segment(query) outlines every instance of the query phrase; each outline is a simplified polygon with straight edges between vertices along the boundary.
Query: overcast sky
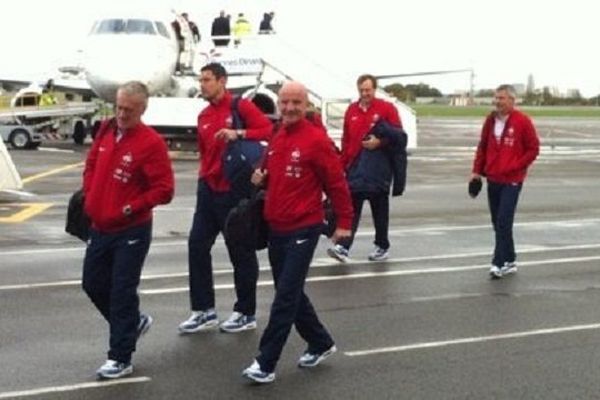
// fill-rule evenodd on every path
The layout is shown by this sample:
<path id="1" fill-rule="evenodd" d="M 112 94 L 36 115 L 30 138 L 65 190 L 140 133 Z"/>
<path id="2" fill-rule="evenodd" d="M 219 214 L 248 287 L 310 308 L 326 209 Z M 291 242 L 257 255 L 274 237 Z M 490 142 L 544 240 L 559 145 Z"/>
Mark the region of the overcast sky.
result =
<path id="1" fill-rule="evenodd" d="M 468 0 L 439 1 L 427 0 L 373 0 L 357 2 L 324 0 L 170 0 L 135 2 L 140 6 L 168 10 L 187 11 L 204 32 L 220 8 L 234 15 L 245 11 L 257 28 L 262 12 L 273 10 L 276 14 L 274 25 L 279 34 L 302 53 L 317 60 L 324 67 L 351 76 L 365 72 L 379 74 L 463 68 L 475 68 L 475 89 L 494 87 L 504 82 L 525 84 L 529 73 L 533 74 L 536 86 L 557 86 L 562 90 L 578 87 L 586 97 L 600 93 L 600 53 L 597 49 L 597 13 L 593 0 L 573 0 L 556 4 L 529 0 L 480 1 Z M 43 72 L 60 60 L 68 59 L 81 46 L 94 18 L 101 13 L 133 2 L 125 0 L 78 1 L 72 0 L 21 0 L 3 2 L 0 26 L 0 74 L 7 70 Z M 451 76 L 404 79 L 401 83 L 427 82 L 447 93 L 470 87 L 468 73 Z"/>

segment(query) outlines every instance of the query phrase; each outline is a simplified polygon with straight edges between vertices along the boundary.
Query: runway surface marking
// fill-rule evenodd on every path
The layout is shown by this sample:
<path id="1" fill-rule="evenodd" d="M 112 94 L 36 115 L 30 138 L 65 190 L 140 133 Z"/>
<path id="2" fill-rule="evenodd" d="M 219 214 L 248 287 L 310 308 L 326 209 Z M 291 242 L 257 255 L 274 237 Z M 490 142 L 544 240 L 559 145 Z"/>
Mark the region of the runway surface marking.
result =
<path id="1" fill-rule="evenodd" d="M 342 275 L 308 277 L 305 282 L 322 282 L 361 279 L 387 277 L 392 276 L 415 275 L 432 274 L 436 273 L 461 272 L 481 269 L 485 270 L 489 268 L 489 263 L 482 265 L 473 265 L 453 267 L 437 267 L 417 269 L 359 273 Z M 558 264 L 578 262 L 584 262 L 600 260 L 600 256 L 559 258 L 537 261 L 520 262 L 518 266 L 540 266 L 550 264 Z M 160 289 L 152 289 L 140 290 L 140 294 L 150 295 L 186 292 L 190 289 L 187 287 L 179 287 Z M 235 287 L 233 283 L 228 284 L 218 284 L 214 286 L 215 290 L 233 289 Z M 266 280 L 264 281 L 258 281 L 257 286 L 273 286 L 273 280 Z"/>
<path id="2" fill-rule="evenodd" d="M 111 386 L 147 382 L 152 379 L 148 377 L 142 376 L 143 377 L 126 378 L 110 381 L 89 382 L 70 385 L 49 387 L 27 390 L 0 393 L 0 399 L 18 398 L 63 392 L 68 392 L 87 389 L 107 387 Z"/>
<path id="3" fill-rule="evenodd" d="M 49 170 L 45 172 L 33 175 L 22 179 L 23 184 L 29 183 L 36 180 L 49 176 L 57 174 L 65 171 L 83 166 L 85 164 L 82 162 L 78 162 L 78 163 L 66 165 L 64 166 Z"/>
<path id="4" fill-rule="evenodd" d="M 416 350 L 466 344 L 487 342 L 491 341 L 504 340 L 519 338 L 523 338 L 535 336 L 556 334 L 589 330 L 595 330 L 600 329 L 600 323 L 595 324 L 577 325 L 517 332 L 484 336 L 460 338 L 441 341 L 425 342 L 417 343 L 406 345 L 368 349 L 344 352 L 345 356 L 355 357 L 389 353 L 393 353 Z"/>
<path id="5" fill-rule="evenodd" d="M 42 212 L 51 207 L 54 203 L 21 203 L 17 204 L 7 204 L 3 206 L 16 206 L 21 209 L 12 215 L 5 217 L 0 217 L 0 223 L 20 223 L 25 221 Z"/>
<path id="6" fill-rule="evenodd" d="M 391 229 L 388 233 L 392 236 L 408 233 L 415 234 L 413 233 L 451 232 L 461 230 L 493 229 L 490 223 L 478 225 L 444 225 L 397 229 Z M 513 225 L 518 228 L 525 228 L 529 227 L 540 228 L 550 227 L 563 228 L 569 228 L 575 226 L 580 226 L 600 223 L 600 218 L 586 218 L 582 219 L 562 220 L 518 222 Z M 6 256 L 42 254 L 60 253 L 76 251 L 84 252 L 85 248 L 82 244 L 78 246 L 50 248 L 27 248 L 23 250 L 14 250 L 0 251 L 0 257 Z M 188 246 L 187 240 L 175 240 L 166 242 L 156 242 L 151 245 L 150 254 L 152 255 L 153 249 L 166 247 L 179 246 Z M 374 230 L 369 230 L 359 229 L 356 235 L 360 237 L 374 235 Z M 220 236 L 215 243 L 225 243 Z"/>
<path id="7" fill-rule="evenodd" d="M 374 263 L 362 261 L 355 261 L 351 260 L 345 264 L 342 264 L 329 258 L 316 259 L 311 266 L 311 268 L 321 268 L 346 265 L 358 265 L 362 264 L 373 265 L 380 265 L 433 260 L 457 259 L 489 255 L 489 251 L 481 252 L 449 254 L 430 255 L 424 256 L 400 258 L 392 258 L 383 263 Z M 5 290 L 16 290 L 72 286 L 77 286 L 81 284 L 81 280 L 73 280 L 5 285 L 0 285 L 0 291 Z M 542 246 L 525 249 L 519 251 L 520 254 L 531 253 L 541 253 L 561 251 L 584 250 L 600 248 L 600 244 L 584 244 L 580 245 L 576 245 L 557 247 L 546 247 Z M 389 273 L 412 274 L 457 271 L 461 271 L 461 268 L 472 269 L 489 268 L 489 264 L 473 266 L 436 268 L 434 267 L 429 268 L 405 270 L 399 271 L 385 271 Z M 188 276 L 188 272 L 178 272 L 180 273 L 156 274 L 142 275 L 141 280 L 146 281 L 163 279 L 184 278 Z M 213 275 L 221 275 L 230 274 L 233 272 L 232 268 L 214 270 Z M 529 263 L 539 263 L 543 261 L 532 261 L 528 262 L 519 262 L 519 266 L 528 265 L 532 265 Z M 260 268 L 261 273 L 270 271 L 270 266 L 267 265 Z M 576 257 L 577 260 L 583 259 L 585 261 L 588 257 Z M 335 277 L 322 277 L 325 278 L 337 278 Z M 224 286 L 223 289 L 230 287 Z"/>

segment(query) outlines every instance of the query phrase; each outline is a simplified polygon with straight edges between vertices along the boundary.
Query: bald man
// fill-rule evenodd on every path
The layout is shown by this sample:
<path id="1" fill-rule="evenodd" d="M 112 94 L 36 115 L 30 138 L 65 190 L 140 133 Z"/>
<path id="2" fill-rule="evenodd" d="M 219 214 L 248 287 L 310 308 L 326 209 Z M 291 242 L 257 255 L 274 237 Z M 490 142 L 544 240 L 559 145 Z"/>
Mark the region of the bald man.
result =
<path id="1" fill-rule="evenodd" d="M 305 118 L 308 106 L 307 90 L 301 83 L 290 82 L 283 85 L 279 93 L 278 104 L 282 119 L 280 128 L 271 141 L 263 170 L 257 170 L 253 176 L 253 183 L 266 187 L 264 216 L 269 226 L 268 253 L 275 285 L 275 295 L 268 324 L 260 340 L 259 353 L 252 365 L 243 371 L 243 376 L 257 383 L 269 383 L 275 379 L 275 368 L 293 324 L 308 346 L 298 361 L 298 366 L 306 368 L 314 367 L 336 351 L 334 340 L 319 320 L 311 303 L 303 289 L 310 264 L 321 232 L 324 215 L 322 204 L 323 188 L 331 200 L 337 223 L 337 227 L 332 237 L 334 242 L 350 236 L 353 213 L 352 202 L 341 164 L 333 144 L 322 126 L 318 126 Z"/>

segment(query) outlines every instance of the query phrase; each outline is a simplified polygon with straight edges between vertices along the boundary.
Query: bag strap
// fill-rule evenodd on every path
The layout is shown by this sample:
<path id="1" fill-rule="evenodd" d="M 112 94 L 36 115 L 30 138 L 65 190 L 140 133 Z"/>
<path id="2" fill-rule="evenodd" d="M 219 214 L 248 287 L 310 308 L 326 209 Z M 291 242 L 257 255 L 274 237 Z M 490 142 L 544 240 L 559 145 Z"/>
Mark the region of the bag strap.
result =
<path id="1" fill-rule="evenodd" d="M 235 96 L 232 98 L 231 105 L 232 127 L 234 129 L 241 129 L 245 128 L 245 124 L 240 112 L 239 107 L 239 103 L 241 99 L 241 96 Z"/>

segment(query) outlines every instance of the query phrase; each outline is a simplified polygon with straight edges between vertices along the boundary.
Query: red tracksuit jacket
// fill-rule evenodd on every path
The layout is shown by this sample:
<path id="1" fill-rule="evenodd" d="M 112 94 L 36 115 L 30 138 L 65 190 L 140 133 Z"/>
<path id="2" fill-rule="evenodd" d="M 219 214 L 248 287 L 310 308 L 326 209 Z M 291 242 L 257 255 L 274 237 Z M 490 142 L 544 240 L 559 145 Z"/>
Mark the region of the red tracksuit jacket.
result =
<path id="1" fill-rule="evenodd" d="M 287 232 L 322 223 L 324 219 L 324 212 L 322 202 L 323 189 L 331 200 L 338 227 L 345 229 L 351 229 L 353 214 L 353 208 L 349 191 L 340 161 L 333 143 L 324 130 L 305 119 L 301 120 L 293 125 L 281 127 L 274 136 L 268 150 L 265 166 L 268 173 L 267 178 L 268 182 L 265 203 L 265 218 L 272 229 L 281 232 Z"/>
<path id="2" fill-rule="evenodd" d="M 393 104 L 384 100 L 375 98 L 367 110 L 363 110 L 357 102 L 352 103 L 345 112 L 342 142 L 342 164 L 347 171 L 362 149 L 362 141 L 365 136 L 378 121 L 382 119 L 394 125 L 401 127 L 402 125 L 397 109 Z"/>
<path id="3" fill-rule="evenodd" d="M 94 142 L 88 154 L 83 175 L 83 182 L 85 198 L 85 211 L 89 216 L 95 229 L 108 233 L 115 233 L 147 222 L 152 219 L 152 207 L 170 202 L 174 193 L 174 180 L 172 167 L 167 148 L 161 136 L 153 129 L 143 124 L 139 124 L 126 132 L 117 144 L 115 137 L 115 129 L 102 127 L 99 132 L 103 132 Z M 132 209 L 132 214 L 128 216 L 123 215 L 123 207 L 129 204 Z"/>
<path id="4" fill-rule="evenodd" d="M 224 96 L 218 103 L 209 105 L 201 111 L 198 117 L 197 133 L 198 137 L 198 147 L 200 155 L 200 167 L 199 174 L 213 191 L 220 192 L 230 191 L 229 181 L 224 177 L 222 163 L 223 153 L 227 145 L 225 141 L 215 138 L 215 135 L 221 128 L 232 128 L 231 106 L 232 96 L 227 91 Z M 250 101 L 246 99 L 241 99 L 238 104 L 239 113 L 245 124 L 246 138 L 254 140 L 265 141 L 270 140 L 272 133 L 272 124 L 266 116 Z"/>
<path id="5" fill-rule="evenodd" d="M 472 172 L 486 176 L 489 181 L 497 183 L 522 183 L 526 177 L 527 169 L 536 158 L 539 152 L 539 140 L 535 129 L 529 117 L 517 110 L 512 110 L 508 117 L 499 142 L 494 137 L 495 112 L 491 113 L 486 119 L 482 128 L 480 141 L 476 152 Z"/>

